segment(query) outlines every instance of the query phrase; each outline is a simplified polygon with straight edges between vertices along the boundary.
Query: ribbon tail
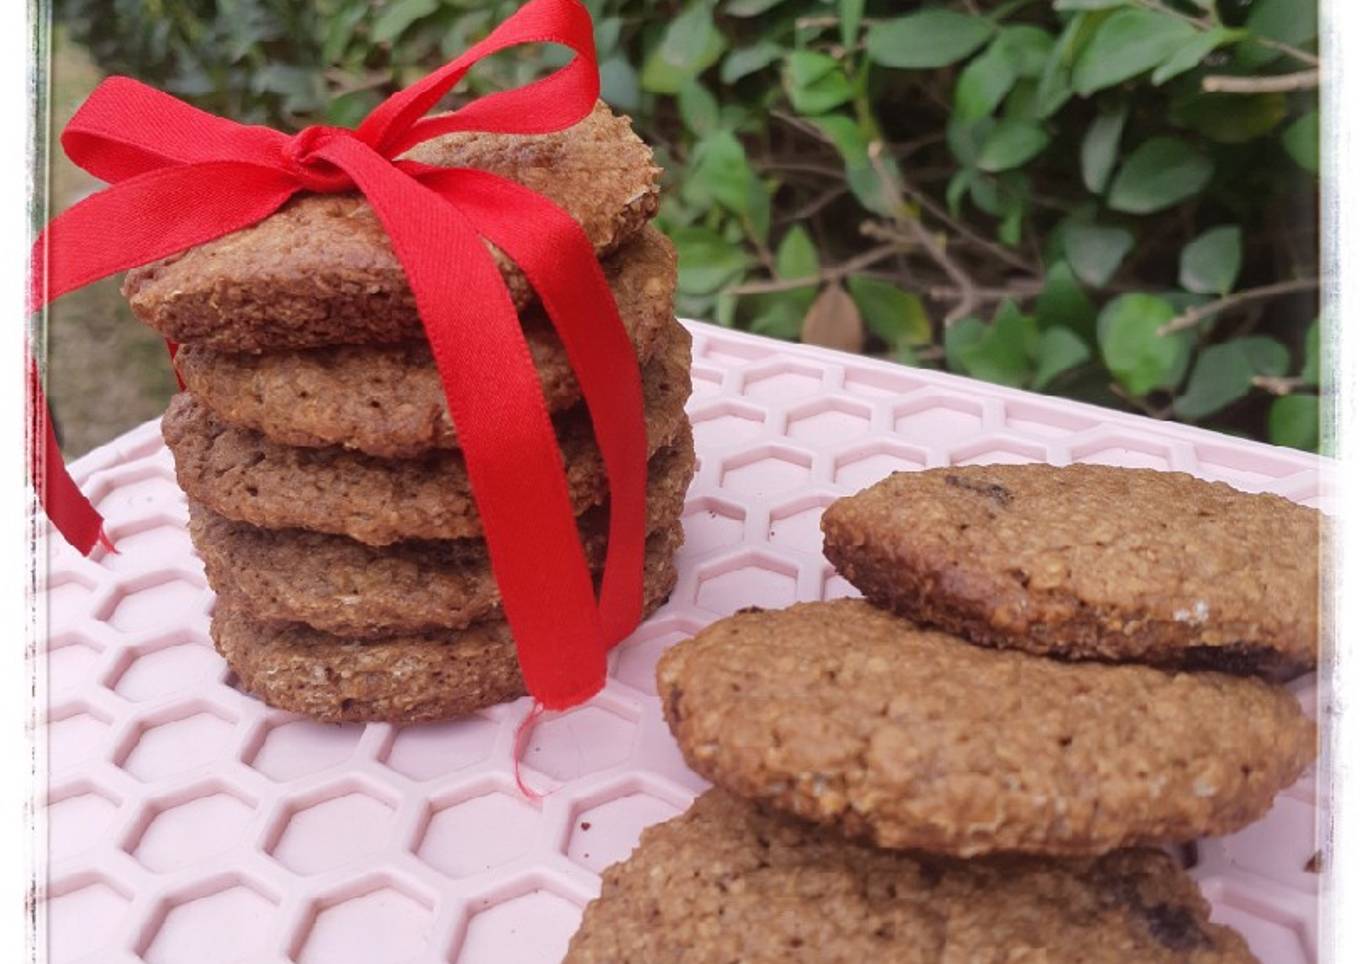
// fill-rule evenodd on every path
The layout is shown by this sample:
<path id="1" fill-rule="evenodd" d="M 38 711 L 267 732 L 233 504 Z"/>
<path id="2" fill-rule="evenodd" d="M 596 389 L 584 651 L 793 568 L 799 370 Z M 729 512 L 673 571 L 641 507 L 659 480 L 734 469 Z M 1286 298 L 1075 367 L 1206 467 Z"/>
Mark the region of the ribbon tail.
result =
<path id="1" fill-rule="evenodd" d="M 365 194 L 383 224 L 409 280 L 433 352 L 460 441 L 506 617 L 515 639 L 522 674 L 528 691 L 548 709 L 562 709 L 587 700 L 605 684 L 605 648 L 591 577 L 581 545 L 557 439 L 549 418 L 519 318 L 495 264 L 480 237 L 459 210 L 356 140 L 336 140 L 322 150 L 323 157 L 345 170 Z"/>
<path id="2" fill-rule="evenodd" d="M 237 162 L 213 162 L 153 171 L 114 185 L 82 201 L 54 219 L 36 241 L 32 250 L 28 309 L 33 312 L 63 294 L 110 275 L 176 253 L 261 220 L 284 203 L 298 188 L 285 174 L 261 166 Z M 30 473 L 45 513 L 65 539 L 86 556 L 98 545 L 112 545 L 103 531 L 103 520 L 68 473 L 61 456 L 35 360 L 29 354 L 28 375 L 31 414 Z M 219 193 L 204 189 L 204 184 L 231 184 L 231 190 Z"/>
<path id="3" fill-rule="evenodd" d="M 606 468 L 610 489 L 608 547 L 600 591 L 600 613 L 607 644 L 611 646 L 632 633 L 640 619 L 646 532 L 647 442 L 640 375 L 635 349 L 619 317 L 615 300 L 590 242 L 578 223 L 551 201 L 514 182 L 479 170 L 426 171 L 420 180 L 448 197 L 455 198 L 478 231 L 519 265 L 533 285 L 564 346 L 591 416 L 596 441 Z"/>
<path id="4" fill-rule="evenodd" d="M 104 531 L 102 518 L 66 470 L 42 387 L 38 366 L 30 354 L 27 363 L 31 469 L 32 480 L 42 505 L 49 519 L 67 541 L 80 553 L 88 555 L 96 545 L 113 546 Z"/>
<path id="5" fill-rule="evenodd" d="M 30 312 L 71 291 L 124 270 L 164 258 L 258 222 L 274 212 L 298 190 L 297 182 L 284 172 L 259 165 L 232 161 L 191 164 L 151 171 L 113 185 L 82 200 L 52 220 L 32 246 L 29 308 Z M 214 190 L 214 185 L 228 185 L 225 190 Z"/>

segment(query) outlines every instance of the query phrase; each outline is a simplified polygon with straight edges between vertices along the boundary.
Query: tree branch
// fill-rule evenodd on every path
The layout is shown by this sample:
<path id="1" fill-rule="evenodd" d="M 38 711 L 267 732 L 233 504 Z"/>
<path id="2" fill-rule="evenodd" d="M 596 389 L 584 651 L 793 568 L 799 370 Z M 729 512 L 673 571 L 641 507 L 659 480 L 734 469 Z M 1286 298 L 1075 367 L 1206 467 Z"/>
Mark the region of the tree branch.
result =
<path id="1" fill-rule="evenodd" d="M 1267 38 L 1253 37 L 1254 42 L 1271 49 L 1276 50 L 1312 67 L 1320 67 L 1321 63 L 1320 59 L 1314 55 L 1289 44 Z"/>
<path id="2" fill-rule="evenodd" d="M 1168 420 L 1173 416 L 1174 410 L 1172 406 L 1154 406 L 1147 399 L 1134 396 L 1128 392 L 1116 382 L 1111 382 L 1108 387 L 1113 394 L 1134 408 L 1138 409 L 1150 417 L 1160 420 Z"/>
<path id="3" fill-rule="evenodd" d="M 1290 92 L 1318 88 L 1320 81 L 1320 71 L 1316 68 L 1295 73 L 1258 77 L 1247 77 L 1223 75 L 1214 75 L 1205 77 L 1202 83 L 1203 91 L 1213 93 L 1252 94 L 1259 93 Z"/>
<path id="4" fill-rule="evenodd" d="M 919 244 L 951 279 L 959 290 L 958 302 L 945 317 L 943 323 L 946 328 L 972 312 L 978 304 L 976 285 L 970 275 L 961 268 L 935 236 L 927 230 L 919 218 L 905 216 L 899 212 L 894 219 L 897 225 L 906 229 L 912 240 Z M 906 206 L 900 187 L 887 169 L 883 159 L 884 147 L 882 141 L 873 141 L 868 148 L 869 159 L 888 196 L 890 211 L 903 212 Z M 870 223 L 863 226 L 862 231 L 869 236 L 893 237 L 893 232 L 883 230 L 882 226 Z M 898 236 L 896 240 L 905 240 Z"/>
<path id="5" fill-rule="evenodd" d="M 1023 257 L 1001 245 L 982 236 L 966 225 L 953 218 L 949 212 L 923 191 L 904 181 L 902 187 L 919 205 L 953 230 L 961 237 L 1009 265 L 1030 275 L 1039 275 L 1039 271 Z"/>
<path id="6" fill-rule="evenodd" d="M 734 295 L 773 293 L 817 286 L 847 277 L 901 252 L 905 247 L 899 240 L 873 248 L 842 263 L 822 270 L 816 274 L 797 278 L 750 282 L 725 288 L 722 293 Z"/>
<path id="7" fill-rule="evenodd" d="M 787 214 L 782 214 L 775 218 L 776 223 L 798 222 L 811 218 L 840 197 L 849 191 L 845 184 L 836 184 L 828 188 L 820 194 L 797 209 Z"/>
<path id="8" fill-rule="evenodd" d="M 1135 0 L 1139 5 L 1179 19 L 1190 24 L 1200 31 L 1208 31 L 1219 25 L 1213 17 L 1196 17 L 1173 9 L 1160 0 Z M 1318 57 L 1291 45 L 1268 38 L 1254 36 L 1250 39 L 1259 45 L 1276 50 L 1310 66 L 1316 67 L 1321 65 Z"/>
<path id="9" fill-rule="evenodd" d="M 1042 282 L 1021 280 L 1001 287 L 974 287 L 974 294 L 981 303 L 994 303 L 1010 299 L 1027 299 L 1036 297 L 1044 290 Z M 962 295 L 960 289 L 944 285 L 934 285 L 927 289 L 926 294 L 933 301 L 949 301 L 959 299 Z"/>
<path id="10" fill-rule="evenodd" d="M 1311 278 L 1286 281 L 1253 289 L 1248 289 L 1188 310 L 1160 327 L 1156 334 L 1163 336 L 1194 327 L 1207 318 L 1244 305 L 1267 299 L 1293 294 L 1318 290 L 1319 278 Z"/>
<path id="11" fill-rule="evenodd" d="M 1252 382 L 1254 386 L 1262 389 L 1273 395 L 1280 396 L 1288 396 L 1306 384 L 1301 377 L 1283 377 L 1259 375 L 1252 378 Z"/>

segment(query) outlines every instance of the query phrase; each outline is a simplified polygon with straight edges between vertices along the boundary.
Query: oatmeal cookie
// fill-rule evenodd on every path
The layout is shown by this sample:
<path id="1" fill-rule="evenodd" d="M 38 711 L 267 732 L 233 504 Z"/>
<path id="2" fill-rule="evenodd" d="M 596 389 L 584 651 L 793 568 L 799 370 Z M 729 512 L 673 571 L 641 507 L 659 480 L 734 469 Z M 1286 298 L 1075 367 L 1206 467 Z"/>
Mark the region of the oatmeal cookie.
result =
<path id="1" fill-rule="evenodd" d="M 422 339 L 391 345 L 340 346 L 259 354 L 221 351 L 201 345 L 184 345 L 175 362 L 187 388 L 226 425 L 258 431 L 272 441 L 288 445 L 316 447 L 336 445 L 384 458 L 409 458 L 437 448 L 457 448 L 458 441 L 428 342 Z M 664 350 L 680 325 L 672 319 L 676 256 L 667 238 L 650 227 L 625 246 L 606 266 L 622 319 L 642 365 Z M 525 334 L 549 411 L 560 414 L 580 401 L 581 395 L 564 347 L 541 310 L 531 309 L 524 319 Z"/>
<path id="2" fill-rule="evenodd" d="M 303 194 L 261 222 L 128 273 L 122 289 L 137 317 L 169 339 L 235 352 L 285 350 L 340 344 L 394 343 L 420 337 L 423 331 L 407 280 L 381 224 L 366 200 L 356 194 Z M 542 135 L 511 135 L 474 132 L 449 134 L 413 148 L 405 157 L 436 166 L 477 168 L 514 180 L 548 197 L 578 221 L 599 255 L 606 256 L 636 234 L 659 208 L 659 171 L 649 149 L 632 130 L 630 121 L 600 103 L 588 117 L 565 131 Z M 533 291 L 520 269 L 488 244 L 517 308 L 533 301 Z"/>
<path id="3" fill-rule="evenodd" d="M 1271 494 L 1249 494 L 1179 473 L 1089 465 L 986 465 L 898 473 L 827 508 L 822 521 L 827 559 L 870 600 L 918 622 L 937 626 L 981 644 L 1020 649 L 1061 658 L 1128 661 L 1288 678 L 1317 667 L 1320 513 Z"/>
<path id="4" fill-rule="evenodd" d="M 566 964 L 730 964 L 784 964 L 788 962 L 873 962 L 877 964 L 999 964 L 1070 961 L 1091 964 L 1245 964 L 1256 961 L 1238 933 L 1209 921 L 1209 906 L 1190 877 L 1164 852 L 1136 848 L 1084 860 L 1002 857 L 968 861 L 858 846 L 807 824 L 769 813 L 715 788 L 700 796 L 685 814 L 644 831 L 639 846 L 628 859 L 605 870 L 600 897 L 589 905 L 565 957 Z"/>
<path id="5" fill-rule="evenodd" d="M 663 654 L 656 673 L 665 716 L 691 768 L 732 792 L 883 846 L 970 857 L 991 852 L 1078 856 L 1233 832 L 1264 816 L 1278 792 L 1293 784 L 1316 753 L 1316 728 L 1290 692 L 1257 679 L 1214 673 L 1174 673 L 1139 665 L 1061 662 L 1020 652 L 976 647 L 939 631 L 925 630 L 862 600 L 840 600 L 775 611 L 746 611 L 720 621 Z"/>

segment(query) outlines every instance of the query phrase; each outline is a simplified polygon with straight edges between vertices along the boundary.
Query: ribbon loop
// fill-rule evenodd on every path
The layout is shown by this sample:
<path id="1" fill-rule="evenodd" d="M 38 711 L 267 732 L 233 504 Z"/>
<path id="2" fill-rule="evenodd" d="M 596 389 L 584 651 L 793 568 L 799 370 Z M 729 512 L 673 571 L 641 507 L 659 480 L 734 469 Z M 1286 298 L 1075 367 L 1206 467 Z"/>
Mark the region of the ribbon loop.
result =
<path id="1" fill-rule="evenodd" d="M 431 137 L 458 130 L 529 134 L 559 131 L 587 117 L 597 100 L 599 79 L 589 14 L 577 0 L 531 0 L 479 45 L 377 107 L 355 131 L 318 124 L 294 136 L 213 116 L 127 78 L 110 78 L 95 90 L 62 135 L 72 160 L 111 184 L 54 219 L 32 248 L 31 309 L 109 274 L 158 260 L 258 223 L 300 192 L 333 193 L 358 189 L 376 210 L 407 276 L 459 434 L 487 544 L 528 691 L 546 708 L 564 708 L 591 697 L 604 684 L 605 649 L 635 625 L 640 611 L 647 450 L 636 358 L 589 240 L 565 212 L 528 189 L 479 172 L 435 169 L 398 158 L 405 150 Z M 589 409 L 609 484 L 610 530 L 602 592 L 598 603 L 580 542 L 559 448 L 517 313 L 485 243 L 499 247 L 525 271 L 562 339 Z M 73 546 L 87 553 L 102 540 L 102 520 L 61 464 L 35 365 L 29 374 L 35 424 L 31 474 L 50 519 Z M 478 60 L 512 45 L 558 43 L 575 52 L 572 60 L 539 82 L 479 99 L 448 115 L 424 117 Z"/>

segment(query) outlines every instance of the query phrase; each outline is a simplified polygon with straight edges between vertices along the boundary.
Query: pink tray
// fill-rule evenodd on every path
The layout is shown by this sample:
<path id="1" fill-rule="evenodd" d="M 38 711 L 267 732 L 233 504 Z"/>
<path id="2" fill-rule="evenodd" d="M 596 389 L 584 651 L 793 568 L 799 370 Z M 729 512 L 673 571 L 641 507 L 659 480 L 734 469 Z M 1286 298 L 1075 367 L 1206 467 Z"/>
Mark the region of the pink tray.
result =
<path id="1" fill-rule="evenodd" d="M 1311 456 L 962 379 L 695 325 L 693 420 L 701 464 L 687 503 L 680 581 L 671 601 L 613 655 L 609 685 L 590 705 L 540 722 L 526 753 L 528 779 L 548 795 L 532 802 L 517 794 L 512 774 L 512 738 L 528 701 L 497 707 L 456 723 L 419 727 L 319 725 L 272 709 L 238 691 L 207 637 L 212 597 L 185 532 L 185 503 L 155 423 L 146 424 L 77 462 L 75 475 L 107 517 L 122 554 L 83 559 L 52 539 L 44 728 L 51 777 L 39 816 L 50 828 L 45 911 L 52 963 L 268 962 L 551 962 L 559 959 L 603 868 L 627 855 L 644 826 L 679 813 L 705 784 L 685 767 L 659 714 L 652 671 L 660 651 L 722 615 L 749 604 L 773 607 L 851 593 L 821 555 L 818 516 L 828 502 L 898 469 L 998 461 L 1099 462 L 1180 470 L 1329 509 L 1328 465 Z M 1318 877 L 1305 868 L 1316 849 L 1316 783 L 1311 773 L 1281 798 L 1267 819 L 1234 837 L 1200 842 L 1194 870 L 1220 919 L 1241 930 L 1266 964 L 1303 964 L 1316 958 Z M 1294 687 L 1311 713 L 1317 695 L 1311 676 Z"/>

